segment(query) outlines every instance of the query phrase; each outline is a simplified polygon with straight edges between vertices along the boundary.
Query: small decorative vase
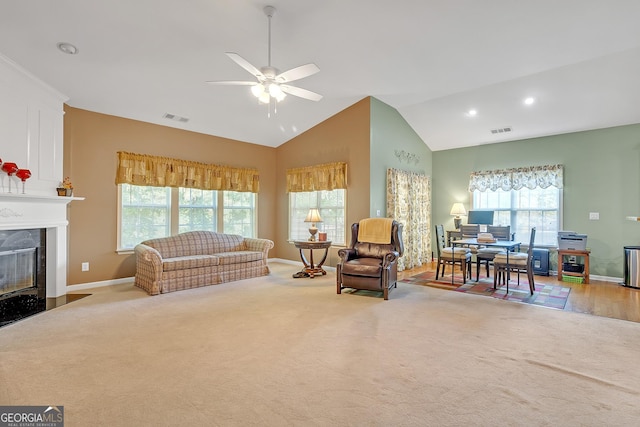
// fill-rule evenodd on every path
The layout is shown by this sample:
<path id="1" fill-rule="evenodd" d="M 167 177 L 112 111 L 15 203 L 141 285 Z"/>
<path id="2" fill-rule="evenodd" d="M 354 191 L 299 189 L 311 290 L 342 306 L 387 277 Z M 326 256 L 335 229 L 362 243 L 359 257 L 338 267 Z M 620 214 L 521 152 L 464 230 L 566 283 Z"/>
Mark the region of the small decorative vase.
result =
<path id="1" fill-rule="evenodd" d="M 58 196 L 66 196 L 67 189 L 65 188 L 57 188 L 57 192 Z"/>

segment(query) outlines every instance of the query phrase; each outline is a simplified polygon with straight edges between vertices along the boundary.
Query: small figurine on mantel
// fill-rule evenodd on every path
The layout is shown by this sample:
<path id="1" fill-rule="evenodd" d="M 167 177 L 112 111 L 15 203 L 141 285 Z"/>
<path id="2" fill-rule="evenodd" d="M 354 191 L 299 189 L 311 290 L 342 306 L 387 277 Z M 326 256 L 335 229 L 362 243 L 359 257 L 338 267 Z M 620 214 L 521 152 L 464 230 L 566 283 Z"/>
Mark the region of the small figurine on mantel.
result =
<path id="1" fill-rule="evenodd" d="M 73 192 L 73 186 L 71 182 L 69 177 L 65 177 L 63 181 L 62 181 L 57 189 L 58 196 L 65 196 L 69 197 L 72 196 Z"/>

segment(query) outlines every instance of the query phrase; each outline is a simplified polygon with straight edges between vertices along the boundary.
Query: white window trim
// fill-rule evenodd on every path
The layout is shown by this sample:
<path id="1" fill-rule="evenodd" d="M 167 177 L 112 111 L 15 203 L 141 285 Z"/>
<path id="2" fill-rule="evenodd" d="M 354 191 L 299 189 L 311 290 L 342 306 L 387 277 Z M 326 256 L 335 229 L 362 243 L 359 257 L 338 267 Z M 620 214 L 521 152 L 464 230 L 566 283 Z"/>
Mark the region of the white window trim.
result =
<path id="1" fill-rule="evenodd" d="M 122 230 L 122 189 L 121 184 L 117 184 L 117 226 L 116 253 L 121 254 L 134 254 L 134 248 L 126 248 L 122 247 L 122 242 L 121 238 Z M 171 235 L 177 235 L 179 226 L 178 221 L 174 221 L 173 218 L 178 218 L 179 212 L 179 205 L 178 188 L 171 188 L 170 213 L 170 231 Z M 213 190 L 217 192 L 218 203 L 217 216 L 217 225 L 223 229 L 219 233 L 224 233 L 224 208 L 221 208 L 224 199 L 223 190 Z M 259 218 L 257 193 L 255 193 L 254 215 L 255 219 L 253 223 L 253 235 L 258 237 L 258 218 Z"/>

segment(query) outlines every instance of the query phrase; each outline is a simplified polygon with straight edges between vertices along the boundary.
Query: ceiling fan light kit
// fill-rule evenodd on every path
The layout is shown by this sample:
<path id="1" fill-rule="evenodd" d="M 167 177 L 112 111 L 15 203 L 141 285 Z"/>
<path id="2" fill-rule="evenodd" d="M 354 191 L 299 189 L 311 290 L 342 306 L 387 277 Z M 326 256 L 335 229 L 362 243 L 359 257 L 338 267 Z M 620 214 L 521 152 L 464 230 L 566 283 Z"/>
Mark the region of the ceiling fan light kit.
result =
<path id="1" fill-rule="evenodd" d="M 257 80 L 256 82 L 244 81 L 210 81 L 206 83 L 217 85 L 250 85 L 252 94 L 257 98 L 259 103 L 269 105 L 268 117 L 270 117 L 271 103 L 272 99 L 275 103 L 283 101 L 287 94 L 314 101 L 318 101 L 322 99 L 322 95 L 316 93 L 305 89 L 288 85 L 287 83 L 313 75 L 320 71 L 318 67 L 312 63 L 306 64 L 286 71 L 281 74 L 277 68 L 271 66 L 271 19 L 277 10 L 272 6 L 265 6 L 263 10 L 267 17 L 269 22 L 268 29 L 268 65 L 260 68 L 259 69 L 250 63 L 235 52 L 226 52 L 226 55 L 240 66 L 253 75 Z"/>

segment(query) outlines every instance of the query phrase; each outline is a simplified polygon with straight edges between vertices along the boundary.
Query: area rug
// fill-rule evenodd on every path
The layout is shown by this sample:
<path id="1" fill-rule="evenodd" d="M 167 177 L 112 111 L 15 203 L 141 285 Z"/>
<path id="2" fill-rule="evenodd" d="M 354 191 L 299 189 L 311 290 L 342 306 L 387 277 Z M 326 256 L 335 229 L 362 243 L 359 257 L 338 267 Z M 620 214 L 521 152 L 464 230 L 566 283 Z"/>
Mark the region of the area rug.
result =
<path id="1" fill-rule="evenodd" d="M 402 280 L 402 282 L 441 288 L 466 293 L 491 297 L 499 299 L 535 305 L 562 310 L 566 305 L 571 288 L 557 285 L 537 282 L 535 286 L 535 293 L 531 295 L 529 289 L 529 285 L 526 277 L 520 276 L 520 286 L 513 278 L 509 283 L 509 293 L 506 292 L 506 286 L 499 286 L 497 290 L 493 288 L 493 278 L 480 276 L 479 281 L 467 280 L 466 284 L 462 284 L 462 274 L 455 274 L 452 285 L 450 273 L 435 279 L 435 272 L 425 272 Z"/>

